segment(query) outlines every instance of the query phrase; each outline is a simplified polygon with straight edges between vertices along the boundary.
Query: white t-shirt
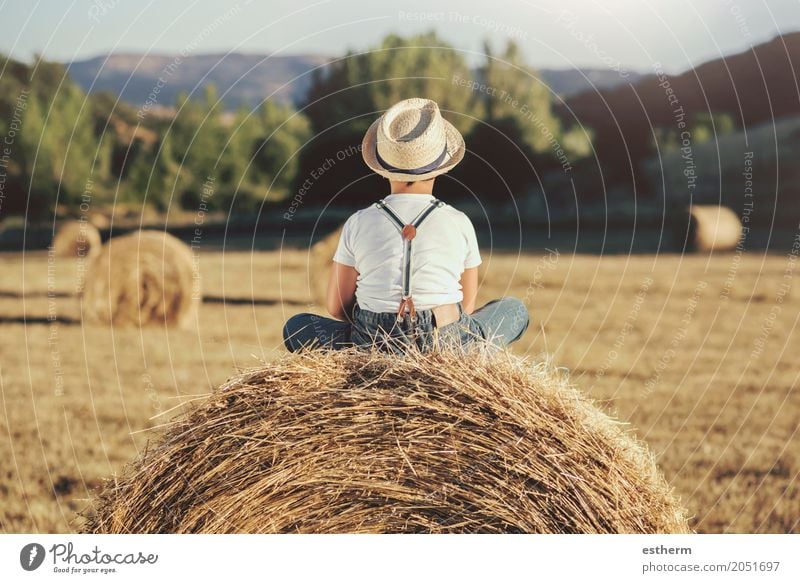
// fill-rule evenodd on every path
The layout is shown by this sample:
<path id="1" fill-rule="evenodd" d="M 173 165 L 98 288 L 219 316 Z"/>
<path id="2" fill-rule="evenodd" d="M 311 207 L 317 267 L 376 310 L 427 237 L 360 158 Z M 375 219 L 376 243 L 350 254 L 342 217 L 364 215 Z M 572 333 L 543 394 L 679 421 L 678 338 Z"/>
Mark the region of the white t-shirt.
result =
<path id="1" fill-rule="evenodd" d="M 467 216 L 449 205 L 444 205 L 432 212 L 421 224 L 413 241 L 413 258 L 411 278 L 412 294 L 416 309 L 425 310 L 440 305 L 463 301 L 460 281 L 463 270 L 477 266 L 482 262 L 473 225 Z M 402 292 L 402 270 L 403 242 L 399 230 L 383 211 L 372 205 L 349 216 L 346 222 L 333 260 L 341 264 L 355 267 L 358 272 L 356 298 L 360 308 L 375 312 L 396 312 L 400 304 Z M 433 200 L 433 194 L 391 194 L 384 200 L 405 223 L 411 223 Z"/>

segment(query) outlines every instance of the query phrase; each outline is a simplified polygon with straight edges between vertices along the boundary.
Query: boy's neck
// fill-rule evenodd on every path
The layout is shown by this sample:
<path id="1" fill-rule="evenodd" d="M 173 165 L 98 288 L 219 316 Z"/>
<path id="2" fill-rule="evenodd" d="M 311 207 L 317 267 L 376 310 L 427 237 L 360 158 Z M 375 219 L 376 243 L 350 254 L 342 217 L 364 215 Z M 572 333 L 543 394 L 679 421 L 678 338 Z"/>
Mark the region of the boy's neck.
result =
<path id="1" fill-rule="evenodd" d="M 434 179 L 424 181 L 404 182 L 390 181 L 391 194 L 432 194 Z"/>

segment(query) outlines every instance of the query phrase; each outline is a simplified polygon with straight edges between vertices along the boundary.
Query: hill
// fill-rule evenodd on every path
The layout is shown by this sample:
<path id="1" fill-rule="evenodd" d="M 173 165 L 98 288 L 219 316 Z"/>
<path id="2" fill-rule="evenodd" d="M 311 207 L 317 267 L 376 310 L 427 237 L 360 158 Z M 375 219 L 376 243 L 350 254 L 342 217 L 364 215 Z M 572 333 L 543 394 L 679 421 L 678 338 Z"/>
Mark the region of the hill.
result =
<path id="1" fill-rule="evenodd" d="M 149 55 L 134 53 L 116 53 L 73 62 L 67 65 L 71 77 L 87 92 L 108 91 L 137 106 L 145 104 L 154 88 L 160 85 L 157 97 L 158 105 L 170 107 L 180 92 L 195 93 L 208 83 L 214 83 L 221 93 L 229 91 L 224 100 L 225 107 L 232 110 L 242 104 L 253 106 L 272 93 L 279 100 L 296 104 L 303 100 L 310 86 L 312 70 L 334 59 L 323 55 L 290 55 L 269 57 L 265 54 L 220 53 L 182 57 L 178 55 Z M 608 89 L 623 83 L 636 82 L 641 76 L 632 72 L 625 79 L 611 69 L 541 69 L 539 74 L 553 92 L 565 97 L 593 88 Z"/>
<path id="2" fill-rule="evenodd" d="M 311 71 L 329 61 L 330 57 L 318 55 L 297 55 L 275 56 L 230 53 L 183 56 L 179 55 L 150 55 L 130 53 L 120 53 L 71 62 L 67 66 L 71 77 L 87 92 L 108 91 L 137 106 L 153 100 L 151 94 L 158 88 L 154 105 L 172 106 L 180 92 L 202 94 L 202 87 L 214 83 L 221 94 L 227 92 L 222 101 L 228 109 L 233 109 L 243 104 L 253 106 L 269 95 L 285 102 L 296 102 L 304 97 L 311 83 Z"/>
<path id="3" fill-rule="evenodd" d="M 589 91 L 612 89 L 626 83 L 637 83 L 644 75 L 629 70 L 626 77 L 622 77 L 619 73 L 611 69 L 585 68 L 587 69 L 540 69 L 539 74 L 553 92 L 565 97 L 569 97 Z"/>
<path id="4" fill-rule="evenodd" d="M 799 68 L 800 64 L 800 33 L 788 33 L 746 51 L 707 62 L 676 76 L 666 75 L 656 63 L 651 73 L 634 83 L 598 91 L 587 91 L 569 98 L 558 112 L 563 119 L 593 128 L 596 153 L 607 180 L 630 187 L 635 185 L 639 191 L 649 188 L 642 173 L 642 161 L 656 153 L 653 146 L 654 127 L 681 132 L 680 121 L 689 125 L 692 119 L 707 114 L 727 114 L 740 129 L 800 114 Z"/>

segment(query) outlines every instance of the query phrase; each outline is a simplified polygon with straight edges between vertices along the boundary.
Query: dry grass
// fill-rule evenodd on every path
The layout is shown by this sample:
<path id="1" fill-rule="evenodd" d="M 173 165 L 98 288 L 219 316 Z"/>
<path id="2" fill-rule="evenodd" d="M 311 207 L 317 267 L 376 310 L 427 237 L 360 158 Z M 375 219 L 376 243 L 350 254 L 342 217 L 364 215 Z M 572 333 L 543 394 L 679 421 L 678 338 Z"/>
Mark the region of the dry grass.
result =
<path id="1" fill-rule="evenodd" d="M 507 294 L 524 298 L 531 312 L 532 327 L 513 351 L 536 359 L 548 354 L 556 365 L 570 368 L 570 381 L 612 415 L 626 421 L 656 455 L 659 466 L 691 513 L 690 527 L 702 532 L 800 532 L 800 458 L 798 368 L 800 293 L 784 276 L 791 264 L 785 255 L 719 254 L 712 256 L 574 256 L 532 252 L 521 256 L 495 254 L 481 283 L 480 301 Z M 306 251 L 201 253 L 200 260 L 206 298 L 195 324 L 188 329 L 142 328 L 114 329 L 80 325 L 80 305 L 75 295 L 76 262 L 34 254 L 0 254 L 0 397 L 0 532 L 67 532 L 83 527 L 76 517 L 102 479 L 120 472 L 159 433 L 147 432 L 171 416 L 155 417 L 189 397 L 205 395 L 224 382 L 235 368 L 249 368 L 282 357 L 281 323 L 294 312 L 310 309 Z"/>
<path id="2" fill-rule="evenodd" d="M 421 354 L 415 350 L 402 357 L 354 350 L 293 355 L 232 379 L 188 415 L 171 425 L 162 442 L 102 494 L 89 531 L 104 533 L 272 533 L 437 532 L 612 533 L 687 532 L 685 516 L 646 450 L 544 365 L 533 367 L 514 356 L 475 351 Z"/>

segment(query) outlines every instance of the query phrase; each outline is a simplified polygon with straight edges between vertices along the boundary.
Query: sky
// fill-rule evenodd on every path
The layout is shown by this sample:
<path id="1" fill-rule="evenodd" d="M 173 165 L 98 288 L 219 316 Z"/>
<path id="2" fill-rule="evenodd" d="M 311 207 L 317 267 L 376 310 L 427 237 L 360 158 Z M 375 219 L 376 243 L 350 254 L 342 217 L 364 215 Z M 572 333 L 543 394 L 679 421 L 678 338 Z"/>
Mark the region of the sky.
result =
<path id="1" fill-rule="evenodd" d="M 602 67 L 652 72 L 655 62 L 668 72 L 678 72 L 723 55 L 740 52 L 782 33 L 800 30 L 800 0 L 460 0 L 392 2 L 381 0 L 159 0 L 0 0 L 0 52 L 28 61 L 37 52 L 52 60 L 71 61 L 113 52 L 136 52 L 166 54 L 196 54 L 228 52 L 279 54 L 313 53 L 336 56 L 348 50 L 367 50 L 391 32 L 407 35 L 435 29 L 441 38 L 462 52 L 470 62 L 479 62 L 484 39 L 499 49 L 509 38 L 519 43 L 530 65 L 541 68 Z"/>

